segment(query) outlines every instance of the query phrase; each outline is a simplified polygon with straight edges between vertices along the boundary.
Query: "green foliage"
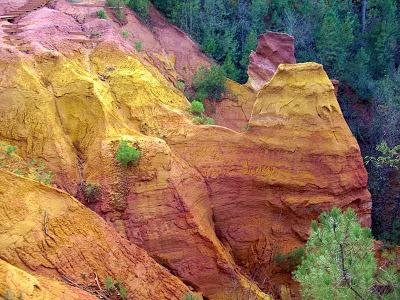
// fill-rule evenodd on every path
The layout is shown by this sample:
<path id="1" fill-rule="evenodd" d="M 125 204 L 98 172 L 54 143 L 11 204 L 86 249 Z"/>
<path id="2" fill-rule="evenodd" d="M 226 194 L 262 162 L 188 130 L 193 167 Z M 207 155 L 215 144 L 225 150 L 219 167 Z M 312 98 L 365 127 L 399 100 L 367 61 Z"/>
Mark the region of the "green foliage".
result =
<path id="1" fill-rule="evenodd" d="M 35 169 L 34 172 L 35 180 L 47 185 L 50 185 L 52 181 L 53 175 L 51 171 L 47 170 L 45 165 L 42 161 Z"/>
<path id="2" fill-rule="evenodd" d="M 352 25 L 352 21 L 350 18 L 346 18 L 343 23 L 340 19 L 338 13 L 335 9 L 330 9 L 323 18 L 318 35 L 317 44 L 317 54 L 326 67 L 330 69 L 333 75 L 337 76 L 343 73 L 345 66 L 349 48 L 353 41 Z"/>
<path id="3" fill-rule="evenodd" d="M 107 0 L 106 3 L 106 5 L 112 9 L 115 16 L 119 21 L 124 22 L 126 21 L 126 18 L 124 10 L 125 1 L 123 0 Z"/>
<path id="4" fill-rule="evenodd" d="M 195 100 L 191 103 L 191 112 L 194 114 L 199 114 L 199 115 L 203 113 L 205 110 L 203 103 L 199 101 Z"/>
<path id="5" fill-rule="evenodd" d="M 142 42 L 140 40 L 136 40 L 135 43 L 135 48 L 137 52 L 140 52 L 142 49 Z"/>
<path id="6" fill-rule="evenodd" d="M 334 208 L 329 212 L 322 213 L 318 222 L 312 221 L 312 231 L 306 245 L 306 254 L 300 266 L 294 273 L 295 279 L 300 283 L 302 296 L 305 299 L 379 299 L 378 295 L 371 295 L 371 291 L 376 283 L 375 279 L 377 270 L 377 266 L 374 255 L 373 242 L 370 229 L 361 227 L 353 210 L 349 209 L 343 213 L 338 208 Z"/>
<path id="7" fill-rule="evenodd" d="M 121 34 L 124 39 L 127 39 L 129 36 L 129 32 L 127 31 L 122 31 Z"/>
<path id="8" fill-rule="evenodd" d="M 107 291 L 111 292 L 115 290 L 116 290 L 116 288 L 115 283 L 113 278 L 109 276 L 107 276 L 104 280 L 104 285 Z"/>
<path id="9" fill-rule="evenodd" d="M 95 184 L 89 183 L 85 183 L 84 187 L 84 191 L 85 199 L 88 203 L 94 203 L 98 202 L 99 198 L 101 195 L 101 190 L 100 186 Z"/>
<path id="10" fill-rule="evenodd" d="M 7 145 L 6 148 L 5 153 L 10 156 L 17 150 L 17 147 L 12 145 Z"/>
<path id="11" fill-rule="evenodd" d="M 96 13 L 98 17 L 98 18 L 103 19 L 107 19 L 107 16 L 104 10 L 102 9 L 101 9 L 96 12 Z"/>
<path id="12" fill-rule="evenodd" d="M 389 147 L 385 141 L 382 141 L 376 148 L 376 149 L 380 154 L 380 155 L 376 157 L 372 156 L 365 156 L 366 164 L 373 163 L 376 167 L 381 168 L 387 166 L 398 169 L 400 166 L 400 145 L 395 146 L 392 148 Z"/>
<path id="13" fill-rule="evenodd" d="M 185 91 L 186 87 L 185 82 L 182 80 L 177 80 L 176 85 L 177 88 L 183 92 Z"/>
<path id="14" fill-rule="evenodd" d="M 148 0 L 129 0 L 127 5 L 130 8 L 138 14 L 140 18 L 144 20 L 148 18 L 150 3 L 150 1 Z"/>
<path id="15" fill-rule="evenodd" d="M 290 272 L 295 270 L 297 266 L 301 263 L 301 261 L 305 254 L 305 250 L 302 246 L 286 254 L 279 253 L 275 255 L 273 259 L 276 264 L 283 270 L 286 272 Z"/>
<path id="16" fill-rule="evenodd" d="M 214 119 L 211 118 L 203 115 L 199 116 L 195 116 L 193 120 L 194 123 L 198 125 L 214 125 L 215 123 Z"/>
<path id="17" fill-rule="evenodd" d="M 141 155 L 141 151 L 129 145 L 128 141 L 126 140 L 121 140 L 115 156 L 116 160 L 120 162 L 123 166 L 127 167 L 129 163 L 136 163 L 139 159 Z"/>
<path id="18" fill-rule="evenodd" d="M 108 296 L 113 299 L 127 299 L 127 290 L 124 284 L 120 279 L 116 280 L 114 280 L 111 276 L 107 276 L 104 280 L 104 285 Z"/>
<path id="19" fill-rule="evenodd" d="M 21 169 L 17 168 L 13 170 L 13 173 L 20 176 L 24 176 L 25 175 L 23 171 Z"/>
<path id="20" fill-rule="evenodd" d="M 379 238 L 379 239 L 383 241 L 386 247 L 394 247 L 398 245 L 400 245 L 400 219 L 396 218 L 392 223 L 391 229 L 384 232 Z"/>
<path id="21" fill-rule="evenodd" d="M 182 299 L 183 300 L 200 300 L 200 298 L 194 295 L 190 292 L 187 293 L 187 295 L 186 293 Z"/>
<path id="22" fill-rule="evenodd" d="M 202 102 L 206 98 L 215 100 L 219 100 L 221 97 L 223 92 L 227 91 L 225 85 L 226 79 L 225 74 L 222 68 L 216 65 L 212 65 L 208 70 L 206 67 L 202 66 L 198 69 L 193 79 L 193 86 L 196 91 L 195 99 Z"/>

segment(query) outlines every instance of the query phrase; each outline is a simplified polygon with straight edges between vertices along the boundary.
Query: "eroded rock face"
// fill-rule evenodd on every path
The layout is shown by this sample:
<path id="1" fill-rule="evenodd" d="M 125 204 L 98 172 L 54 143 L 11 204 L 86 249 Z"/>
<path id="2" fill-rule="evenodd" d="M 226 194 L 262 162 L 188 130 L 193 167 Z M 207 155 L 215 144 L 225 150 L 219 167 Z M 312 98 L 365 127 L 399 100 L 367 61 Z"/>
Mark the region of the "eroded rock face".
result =
<path id="1" fill-rule="evenodd" d="M 320 64 L 281 65 L 273 78 L 256 94 L 246 87 L 230 82 L 229 89 L 235 104 L 216 108 L 229 112 L 226 125 L 236 124 L 236 131 L 220 126 L 195 126 L 189 111 L 190 104 L 171 79 L 180 74 L 178 64 L 169 64 L 170 71 L 134 49 L 132 40 L 123 40 L 119 28 L 110 20 L 98 20 L 64 1 L 55 1 L 54 9 L 44 8 L 19 19 L 32 31 L 22 33 L 34 48 L 30 55 L 22 54 L 12 47 L 0 45 L 0 66 L 2 70 L 0 90 L 0 140 L 17 145 L 19 155 L 25 158 L 42 158 L 53 172 L 55 184 L 83 202 L 115 228 L 111 229 L 67 195 L 20 178 L 1 172 L 0 199 L 18 198 L 17 208 L 7 201 L 0 202 L 5 207 L 2 211 L 11 211 L 19 220 L 32 220 L 33 231 L 23 233 L 17 221 L 7 222 L 2 242 L 20 236 L 22 251 L 36 253 L 33 259 L 17 255 L 13 243 L 0 243 L 0 258 L 20 268 L 50 276 L 68 275 L 77 280 L 82 271 L 89 273 L 95 269 L 99 276 L 126 274 L 123 281 L 129 281 L 131 274 L 135 278 L 130 289 L 148 300 L 158 293 L 167 299 L 179 298 L 187 288 L 153 261 L 141 250 L 127 242 L 124 237 L 147 251 L 150 255 L 189 285 L 211 299 L 234 299 L 249 295 L 257 299 L 269 299 L 258 287 L 270 292 L 290 283 L 289 275 L 276 269 L 272 257 L 279 253 L 286 253 L 303 244 L 307 237 L 310 221 L 323 211 L 333 206 L 355 208 L 366 225 L 370 216 L 370 197 L 366 187 L 367 179 L 358 146 L 344 120 L 333 91 L 333 87 Z M 115 153 L 122 138 L 141 150 L 142 155 L 137 164 L 124 167 L 115 160 Z M 31 235 L 37 234 L 42 242 L 48 240 L 41 227 L 44 210 L 48 210 L 50 230 L 55 230 L 55 245 L 44 254 Z M 83 44 L 74 40 L 71 30 L 96 30 L 101 33 L 100 42 Z M 87 186 L 97 187 L 100 191 L 93 200 L 84 191 Z M 6 190 L 13 180 L 17 188 Z M 150 280 L 161 281 L 160 285 L 150 284 Z"/>
<path id="2" fill-rule="evenodd" d="M 249 77 L 247 84 L 255 90 L 257 91 L 261 89 L 264 85 L 267 82 L 271 79 L 279 65 L 280 64 L 292 64 L 297 63 L 294 54 L 294 38 L 288 34 L 273 32 L 268 32 L 259 36 L 258 45 L 256 51 L 251 53 L 249 59 L 248 73 Z"/>
<path id="3" fill-rule="evenodd" d="M 130 299 L 180 299 L 189 290 L 184 284 L 148 256 L 146 252 L 122 238 L 100 218 L 66 193 L 43 185 L 34 181 L 0 170 L 0 224 L 2 229 L 0 233 L 0 259 L 20 268 L 45 277 L 61 280 L 66 277 L 76 283 L 85 286 L 96 285 L 95 275 L 101 283 L 108 276 L 122 280 L 127 288 Z M 26 296 L 31 295 L 52 295 L 45 290 L 41 292 L 37 291 L 34 283 L 37 279 L 21 271 L 16 270 L 1 261 L 0 268 L 3 268 L 13 276 L 27 278 L 19 284 Z M 49 282 L 53 285 L 59 286 L 59 293 L 66 289 L 73 296 L 71 299 L 93 299 L 81 290 L 82 297 L 78 298 L 79 294 L 76 290 L 68 288 L 63 284 L 45 278 L 43 282 Z M 16 286 L 10 285 L 10 289 L 18 289 L 18 285 L 10 279 Z"/>
<path id="4" fill-rule="evenodd" d="M 15 267 L 0 259 L 0 294 L 6 299 L 21 299 L 44 300 L 62 299 L 81 300 L 94 300 L 98 299 L 96 296 L 77 288 L 67 285 L 66 284 L 56 280 L 39 276 L 35 276 Z"/>
<path id="5" fill-rule="evenodd" d="M 321 65 L 309 63 L 294 65 L 281 65 L 273 78 L 258 94 L 253 110 L 248 131 L 241 134 L 219 127 L 199 128 L 184 138 L 173 137 L 168 142 L 181 157 L 200 172 L 206 180 L 213 206 L 215 229 L 219 238 L 232 252 L 237 263 L 251 270 L 258 270 L 257 278 L 261 281 L 281 281 L 271 262 L 274 255 L 291 251 L 305 242 L 309 229 L 310 221 L 318 216 L 321 212 L 334 206 L 343 207 L 353 207 L 359 214 L 364 225 L 369 225 L 371 208 L 370 195 L 367 189 L 367 174 L 364 168 L 357 143 L 344 120 L 334 94 L 333 88 Z"/>

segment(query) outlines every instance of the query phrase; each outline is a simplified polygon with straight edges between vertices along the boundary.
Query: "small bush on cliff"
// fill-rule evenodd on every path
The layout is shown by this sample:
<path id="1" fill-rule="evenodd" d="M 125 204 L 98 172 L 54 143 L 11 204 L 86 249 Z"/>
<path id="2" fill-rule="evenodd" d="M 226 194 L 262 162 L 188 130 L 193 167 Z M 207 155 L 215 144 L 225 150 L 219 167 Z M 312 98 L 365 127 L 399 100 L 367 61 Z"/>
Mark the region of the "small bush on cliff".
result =
<path id="1" fill-rule="evenodd" d="M 139 159 L 141 155 L 141 154 L 140 150 L 136 149 L 136 148 L 129 145 L 127 140 L 121 140 L 119 144 L 119 146 L 116 153 L 116 160 L 120 162 L 122 165 L 126 166 L 130 163 L 136 163 Z"/>
<path id="2" fill-rule="evenodd" d="M 225 82 L 226 84 L 226 79 L 225 74 L 222 68 L 216 65 L 213 65 L 209 68 L 202 66 L 198 69 L 193 79 L 193 86 L 196 91 L 194 99 L 201 102 L 205 100 L 206 98 L 216 100 L 220 100 L 222 93 L 226 91 Z"/>
<path id="3" fill-rule="evenodd" d="M 185 91 L 186 87 L 185 82 L 182 80 L 177 80 L 176 85 L 177 88 L 183 92 Z"/>
<path id="4" fill-rule="evenodd" d="M 103 19 L 107 19 L 107 16 L 104 10 L 102 8 L 100 11 L 99 9 L 96 13 L 98 17 L 98 18 Z"/>
<path id="5" fill-rule="evenodd" d="M 141 51 L 143 46 L 141 41 L 140 40 L 136 40 L 138 41 L 135 41 L 135 48 L 137 52 L 140 52 Z"/>
<path id="6" fill-rule="evenodd" d="M 17 150 L 17 147 L 12 145 L 7 145 L 5 151 L 6 154 L 10 156 L 12 154 Z"/>
<path id="7" fill-rule="evenodd" d="M 148 18 L 150 3 L 150 1 L 148 0 L 129 0 L 128 3 L 128 7 L 129 7 L 138 14 L 140 18 L 144 20 Z"/>
<path id="8" fill-rule="evenodd" d="M 313 221 L 311 234 L 306 245 L 306 254 L 300 266 L 294 273 L 295 279 L 300 283 L 302 295 L 304 299 L 386 299 L 395 299 L 398 287 L 398 276 L 390 269 L 381 270 L 378 274 L 377 265 L 374 255 L 373 242 L 370 229 L 361 227 L 353 210 L 349 209 L 343 213 L 337 208 L 320 215 L 319 222 Z M 383 295 L 378 294 L 381 286 L 387 287 Z"/>
<path id="9" fill-rule="evenodd" d="M 49 170 L 46 169 L 46 166 L 44 162 L 42 162 L 35 168 L 34 172 L 35 180 L 36 180 L 44 184 L 49 185 L 52 183 L 53 175 L 53 173 Z"/>
<path id="10" fill-rule="evenodd" d="M 124 10 L 125 1 L 123 0 L 107 0 L 106 3 L 106 5 L 112 9 L 116 18 L 120 21 L 123 22 L 125 22 L 126 18 Z"/>
<path id="11" fill-rule="evenodd" d="M 202 114 L 205 110 L 203 103 L 199 101 L 195 100 L 191 103 L 191 111 L 193 114 L 197 114 L 198 115 Z"/>
<path id="12" fill-rule="evenodd" d="M 129 32 L 127 31 L 122 31 L 121 34 L 124 39 L 127 39 L 129 36 Z"/>
<path id="13" fill-rule="evenodd" d="M 124 284 L 121 280 L 114 280 L 112 277 L 108 276 L 104 279 L 105 292 L 110 299 L 127 299 L 127 291 Z"/>
<path id="14" fill-rule="evenodd" d="M 89 203 L 96 203 L 101 195 L 101 187 L 96 184 L 89 183 L 85 183 L 83 191 L 84 192 L 85 200 Z"/>
<path id="15" fill-rule="evenodd" d="M 182 299 L 183 300 L 200 300 L 200 298 L 194 295 L 190 292 L 187 293 L 187 295 L 186 293 Z"/>
<path id="16" fill-rule="evenodd" d="M 195 124 L 200 125 L 214 125 L 215 123 L 214 119 L 203 115 L 199 116 L 196 116 L 193 120 Z"/>

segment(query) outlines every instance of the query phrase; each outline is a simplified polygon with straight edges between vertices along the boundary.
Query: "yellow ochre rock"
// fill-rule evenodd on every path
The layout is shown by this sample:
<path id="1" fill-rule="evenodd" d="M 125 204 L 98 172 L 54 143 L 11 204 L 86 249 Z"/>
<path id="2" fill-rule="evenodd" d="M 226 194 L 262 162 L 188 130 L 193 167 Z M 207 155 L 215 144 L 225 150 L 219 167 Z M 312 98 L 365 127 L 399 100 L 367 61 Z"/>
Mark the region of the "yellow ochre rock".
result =
<path id="1" fill-rule="evenodd" d="M 5 299 L 19 299 L 42 300 L 52 300 L 56 299 L 71 300 L 94 300 L 98 299 L 96 296 L 77 288 L 65 284 L 59 281 L 44 277 L 38 276 L 34 276 L 22 270 L 15 267 L 0 259 L 0 294 Z"/>
<path id="2" fill-rule="evenodd" d="M 188 290 L 184 284 L 148 256 L 146 252 L 121 237 L 99 217 L 70 196 L 62 191 L 51 188 L 31 180 L 0 170 L 0 259 L 20 268 L 50 278 L 67 279 L 84 286 L 97 286 L 96 278 L 102 283 L 108 275 L 112 278 L 122 280 L 128 291 L 129 299 L 154 299 L 180 299 Z M 33 287 L 30 282 L 35 281 L 31 276 L 26 276 L 26 285 Z"/>

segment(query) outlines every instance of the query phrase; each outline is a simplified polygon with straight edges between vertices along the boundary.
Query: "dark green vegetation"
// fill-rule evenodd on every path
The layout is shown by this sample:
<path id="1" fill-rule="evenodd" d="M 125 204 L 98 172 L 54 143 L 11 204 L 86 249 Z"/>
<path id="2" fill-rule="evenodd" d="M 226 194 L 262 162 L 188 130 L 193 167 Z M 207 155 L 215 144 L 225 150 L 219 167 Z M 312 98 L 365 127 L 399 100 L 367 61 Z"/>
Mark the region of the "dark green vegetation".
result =
<path id="1" fill-rule="evenodd" d="M 107 16 L 104 10 L 102 9 L 101 9 L 96 12 L 96 13 L 98 17 L 98 18 L 103 19 L 107 19 Z"/>
<path id="2" fill-rule="evenodd" d="M 305 253 L 305 249 L 302 247 L 300 247 L 286 254 L 279 253 L 277 254 L 273 257 L 274 263 L 282 270 L 286 272 L 291 272 L 295 270 L 297 266 L 301 263 L 302 258 L 303 258 Z"/>
<path id="3" fill-rule="evenodd" d="M 386 142 L 382 142 L 375 148 L 376 152 L 375 156 L 366 156 L 365 160 L 370 172 L 370 189 L 374 197 L 373 215 L 375 222 L 375 235 L 389 245 L 400 245 L 400 163 L 400 145 L 389 147 Z"/>
<path id="4" fill-rule="evenodd" d="M 198 69 L 193 78 L 193 87 L 196 91 L 195 95 L 193 99 L 202 102 L 206 99 L 217 100 L 221 98 L 222 94 L 227 89 L 225 88 L 226 76 L 224 70 L 220 67 L 216 65 L 213 65 L 209 68 L 202 66 Z"/>
<path id="5" fill-rule="evenodd" d="M 343 213 L 335 207 L 332 211 L 321 214 L 319 222 L 313 221 L 311 234 L 307 242 L 305 254 L 301 264 L 294 273 L 295 278 L 300 284 L 303 299 L 350 299 L 400 299 L 400 277 L 395 268 L 394 263 L 396 259 L 394 252 L 385 252 L 383 256 L 386 260 L 385 267 L 378 268 L 374 253 L 373 241 L 370 229 L 361 227 L 353 210 L 349 209 Z"/>
<path id="6" fill-rule="evenodd" d="M 123 282 L 120 280 L 115 280 L 111 277 L 109 276 L 104 279 L 104 281 L 105 291 L 108 297 L 113 297 L 109 299 L 127 299 L 127 291 L 125 287 Z"/>
<path id="7" fill-rule="evenodd" d="M 99 197 L 101 196 L 101 189 L 99 185 L 90 183 L 86 183 L 83 185 L 83 189 L 84 197 L 87 203 L 95 203 L 99 201 Z"/>
<path id="8" fill-rule="evenodd" d="M 117 149 L 115 157 L 117 161 L 126 167 L 131 163 L 136 163 L 139 159 L 141 155 L 141 154 L 140 150 L 139 150 L 134 147 L 130 146 L 128 141 L 126 140 L 121 140 Z"/>
<path id="9" fill-rule="evenodd" d="M 127 5 L 134 11 L 137 13 L 142 20 L 146 20 L 148 16 L 149 11 L 150 1 L 148 0 L 126 0 Z"/>
<path id="10" fill-rule="evenodd" d="M 124 10 L 124 5 L 126 4 L 126 0 L 106 0 L 106 5 L 110 8 L 111 8 L 116 18 L 122 23 L 126 21 L 126 18 Z"/>
<path id="11" fill-rule="evenodd" d="M 139 52 L 141 51 L 143 46 L 142 47 L 142 42 L 140 40 L 136 40 L 134 44 L 135 46 L 136 51 Z"/>
<path id="12" fill-rule="evenodd" d="M 206 53 L 219 63 L 229 78 L 242 82 L 247 80 L 248 53 L 256 48 L 258 35 L 269 30 L 289 33 L 295 37 L 296 58 L 299 62 L 314 61 L 322 63 L 331 78 L 340 80 L 339 100 L 346 119 L 359 142 L 364 156 L 375 156 L 380 154 L 376 148 L 383 140 L 392 148 L 400 143 L 400 69 L 400 3 L 394 0 L 208 0 L 152 0 L 154 4 L 172 21 L 192 36 Z M 375 236 L 381 236 L 388 230 L 393 230 L 392 219 L 400 219 L 400 202 L 399 191 L 394 191 L 390 183 L 400 179 L 390 166 L 377 169 L 373 164 L 368 165 L 370 189 L 373 197 L 373 231 Z M 200 91 L 197 96 L 197 100 L 204 98 L 205 94 Z"/>

